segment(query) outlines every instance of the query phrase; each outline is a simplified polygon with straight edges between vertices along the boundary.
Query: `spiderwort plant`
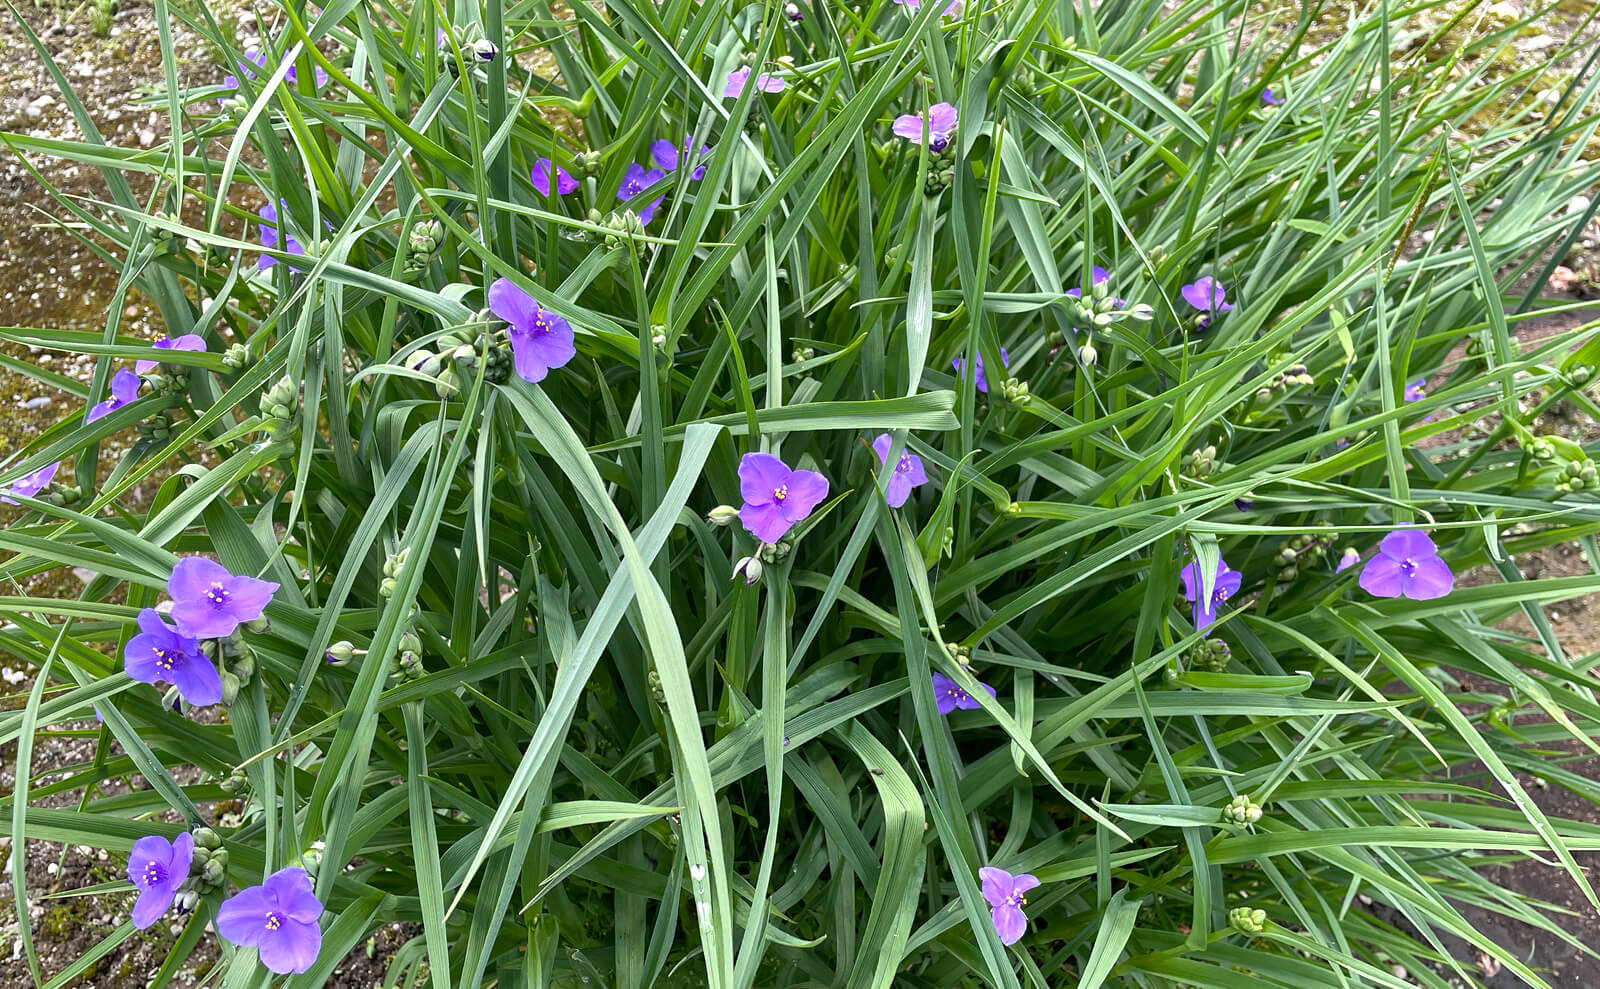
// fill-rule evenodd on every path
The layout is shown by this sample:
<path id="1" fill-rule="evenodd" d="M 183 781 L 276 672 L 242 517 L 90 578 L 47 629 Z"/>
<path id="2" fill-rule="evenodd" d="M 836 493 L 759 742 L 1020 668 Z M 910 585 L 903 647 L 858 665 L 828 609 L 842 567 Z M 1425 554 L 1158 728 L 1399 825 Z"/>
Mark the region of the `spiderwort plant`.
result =
<path id="1" fill-rule="evenodd" d="M 722 94 L 725 99 L 733 99 L 739 97 L 750 80 L 752 71 L 749 67 L 742 67 L 728 74 Z M 756 74 L 754 85 L 758 92 L 769 93 L 778 93 L 786 89 L 787 83 L 782 77 L 765 73 Z"/>
<path id="2" fill-rule="evenodd" d="M 909 448 L 903 448 L 888 481 L 886 500 L 891 507 L 898 508 L 903 506 L 910 496 L 912 490 L 928 482 L 928 477 L 920 457 L 910 452 Z M 882 464 L 887 467 L 893 441 L 889 433 L 879 434 L 873 442 L 873 448 Z"/>
<path id="3" fill-rule="evenodd" d="M 303 973 L 311 967 L 320 952 L 322 936 L 318 921 L 325 907 L 315 896 L 310 877 L 302 867 L 289 867 L 269 875 L 261 885 L 246 888 L 222 903 L 217 915 L 217 931 L 221 936 L 238 945 L 257 948 L 261 962 L 269 970 L 280 975 Z"/>
<path id="4" fill-rule="evenodd" d="M 1190 561 L 1180 570 L 1180 579 L 1183 585 L 1185 598 L 1193 604 L 1192 622 L 1196 631 L 1201 631 L 1214 624 L 1227 600 L 1240 589 L 1243 575 L 1233 570 L 1219 557 L 1214 571 L 1212 589 L 1209 596 L 1205 594 L 1199 566 L 1196 561 Z"/>
<path id="5" fill-rule="evenodd" d="M 1036 877 L 1027 873 L 1015 874 L 993 867 L 986 867 L 979 870 L 982 892 L 991 909 L 991 919 L 997 934 L 1004 945 L 1013 945 L 1026 933 L 1028 921 L 1022 908 L 1027 902 L 1026 893 L 1041 884 Z"/>
<path id="6" fill-rule="evenodd" d="M 239 624 L 260 619 L 265 607 L 279 587 L 278 583 L 242 575 L 234 575 L 219 563 L 204 557 L 185 557 L 177 562 L 169 579 L 168 591 L 174 602 L 170 613 L 181 634 L 197 639 L 224 638 L 233 634 Z"/>
<path id="7" fill-rule="evenodd" d="M 1386 534 L 1380 543 L 1378 553 L 1368 560 L 1358 580 L 1360 588 L 1377 597 L 1402 597 L 1414 600 L 1432 600 L 1449 594 L 1453 588 L 1454 576 L 1449 567 L 1439 555 L 1433 540 L 1426 532 L 1418 529 L 1397 529 Z"/>
<path id="8" fill-rule="evenodd" d="M 488 293 L 489 308 L 492 313 L 507 322 L 515 370 L 523 380 L 536 383 L 545 380 L 550 370 L 565 366 L 576 354 L 574 331 L 568 321 L 554 312 L 541 307 L 535 299 L 508 279 L 501 277 L 492 284 Z"/>
<path id="9" fill-rule="evenodd" d="M 205 340 L 197 334 L 185 334 L 175 338 L 163 335 L 154 340 L 151 345 L 154 350 L 172 350 L 192 352 L 203 352 L 207 350 Z M 162 362 L 156 359 L 141 359 L 135 363 L 135 372 L 141 376 L 156 369 Z"/>
<path id="10" fill-rule="evenodd" d="M 954 680 L 942 673 L 934 672 L 931 677 L 936 706 L 939 713 L 947 716 L 957 709 L 970 710 L 978 709 L 982 706 L 974 697 Z M 991 697 L 997 696 L 996 688 L 979 680 L 978 685 L 988 692 Z"/>
<path id="11" fill-rule="evenodd" d="M 131 917 L 134 928 L 142 930 L 154 924 L 172 905 L 181 887 L 189 877 L 195 841 L 189 832 L 183 832 L 173 841 L 157 834 L 138 839 L 133 845 L 127 864 L 128 878 L 139 891 Z"/>
<path id="12" fill-rule="evenodd" d="M 0 503 L 15 505 L 20 504 L 7 494 L 35 497 L 50 484 L 60 466 L 59 461 L 44 466 L 14 482 L 6 488 L 0 490 Z"/>
<path id="13" fill-rule="evenodd" d="M 217 667 L 201 652 L 196 638 L 183 634 L 167 624 L 155 609 L 147 608 L 140 611 L 136 620 L 141 633 L 130 638 L 124 649 L 124 668 L 130 678 L 150 684 L 171 683 L 185 702 L 196 707 L 212 705 L 224 699 L 222 683 Z"/>
<path id="14" fill-rule="evenodd" d="M 556 178 L 555 190 L 558 195 L 568 195 L 579 187 L 579 181 L 559 166 L 553 166 L 552 160 L 544 156 L 536 159 L 530 174 L 532 185 L 541 196 L 549 197 L 551 191 L 550 184 L 551 169 L 554 168 Z"/>
<path id="15" fill-rule="evenodd" d="M 111 381 L 109 397 L 91 407 L 86 413 L 85 422 L 91 423 L 136 400 L 141 384 L 141 378 L 134 372 L 123 368 L 116 372 Z"/>
<path id="16" fill-rule="evenodd" d="M 990 391 L 985 374 L 983 360 L 981 354 L 975 355 L 973 362 L 976 377 L 975 386 L 979 393 L 986 394 Z M 962 357 L 957 357 L 952 360 L 951 365 L 958 378 L 963 377 L 966 366 L 966 360 Z M 1003 345 L 1000 349 L 1003 367 L 1009 370 L 1009 354 Z"/>
<path id="17" fill-rule="evenodd" d="M 797 523 L 804 520 L 827 495 L 829 488 L 826 478 L 819 473 L 805 469 L 792 470 L 778 457 L 763 451 L 743 455 L 738 470 L 743 504 L 739 511 L 739 519 L 748 532 L 764 544 L 775 544 Z"/>

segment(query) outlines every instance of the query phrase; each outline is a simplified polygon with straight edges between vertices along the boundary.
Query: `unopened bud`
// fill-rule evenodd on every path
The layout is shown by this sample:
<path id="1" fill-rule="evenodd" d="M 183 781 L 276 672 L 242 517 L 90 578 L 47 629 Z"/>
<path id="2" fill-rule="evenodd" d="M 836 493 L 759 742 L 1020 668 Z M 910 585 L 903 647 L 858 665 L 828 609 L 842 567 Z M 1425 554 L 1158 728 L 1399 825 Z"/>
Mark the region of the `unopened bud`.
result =
<path id="1" fill-rule="evenodd" d="M 492 62 L 498 55 L 499 51 L 496 45 L 486 38 L 480 38 L 471 44 L 470 49 L 472 56 L 480 63 Z"/>
<path id="2" fill-rule="evenodd" d="M 222 691 L 222 703 L 226 706 L 230 706 L 236 701 L 241 685 L 240 679 L 228 669 L 220 672 Z"/>
<path id="3" fill-rule="evenodd" d="M 742 576 L 747 586 L 752 586 L 761 580 L 763 573 L 763 565 L 759 558 L 752 556 L 740 558 L 733 568 L 732 578 L 738 578 Z"/>
<path id="4" fill-rule="evenodd" d="M 706 521 L 710 524 L 717 527 L 726 527 L 738 519 L 739 515 L 739 509 L 726 505 L 718 505 L 709 511 L 706 516 Z"/>
<path id="5" fill-rule="evenodd" d="M 335 666 L 343 666 L 349 663 L 358 652 L 351 642 L 343 640 L 332 643 L 325 652 L 325 657 L 327 664 Z"/>
<path id="6" fill-rule="evenodd" d="M 1260 820 L 1263 814 L 1261 806 L 1254 802 L 1248 795 L 1240 794 L 1232 799 L 1225 807 L 1223 812 L 1225 819 L 1241 825 L 1253 824 Z"/>
<path id="7" fill-rule="evenodd" d="M 1260 934 L 1265 930 L 1266 918 L 1265 910 L 1257 908 L 1240 907 L 1231 909 L 1228 915 L 1229 923 L 1234 929 L 1246 934 Z"/>

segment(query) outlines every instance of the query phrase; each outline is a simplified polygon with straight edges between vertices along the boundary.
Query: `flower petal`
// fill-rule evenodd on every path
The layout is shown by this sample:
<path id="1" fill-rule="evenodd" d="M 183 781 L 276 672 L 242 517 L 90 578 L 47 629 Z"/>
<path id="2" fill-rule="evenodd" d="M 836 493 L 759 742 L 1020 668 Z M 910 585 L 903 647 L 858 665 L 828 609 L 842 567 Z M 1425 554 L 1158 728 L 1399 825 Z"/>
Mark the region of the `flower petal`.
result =
<path id="1" fill-rule="evenodd" d="M 788 482 L 790 473 L 789 469 L 777 456 L 763 452 L 754 452 L 743 455 L 738 468 L 741 496 L 746 502 L 761 504 L 773 501 L 773 493 L 777 487 Z"/>
<path id="2" fill-rule="evenodd" d="M 174 851 L 173 843 L 161 835 L 151 835 L 136 840 L 129 853 L 127 871 L 129 880 L 137 886 L 143 886 L 142 880 L 149 865 L 154 863 L 164 868 L 170 867 Z"/>
<path id="3" fill-rule="evenodd" d="M 254 886 L 245 889 L 222 903 L 217 913 L 216 928 L 220 935 L 236 945 L 251 946 L 259 945 L 268 933 L 266 918 L 278 905 L 267 893 L 263 886 Z"/>
<path id="4" fill-rule="evenodd" d="M 978 872 L 984 897 L 991 906 L 999 906 L 1013 893 L 1014 877 L 1007 871 L 993 867 L 982 867 Z"/>
<path id="5" fill-rule="evenodd" d="M 1359 586 L 1369 593 L 1379 597 L 1400 597 L 1404 592 L 1406 577 L 1399 560 L 1381 553 L 1368 560 L 1358 580 Z"/>
<path id="6" fill-rule="evenodd" d="M 991 916 L 997 934 L 1004 945 L 1012 945 L 1021 938 L 1027 929 L 1027 920 L 1020 908 L 1010 905 L 1002 905 L 991 908 Z"/>
<path id="7" fill-rule="evenodd" d="M 531 295 L 517 286 L 508 278 L 499 277 L 491 285 L 487 294 L 488 303 L 491 312 L 514 327 L 524 331 L 531 327 L 539 306 Z"/>
<path id="8" fill-rule="evenodd" d="M 198 652 L 184 657 L 165 677 L 176 686 L 181 697 L 191 706 L 202 707 L 219 703 L 223 696 L 222 685 L 218 671 L 208 658 Z"/>
<path id="9" fill-rule="evenodd" d="M 170 907 L 176 894 L 176 888 L 161 886 L 141 890 L 132 912 L 131 920 L 136 929 L 145 929 L 155 923 Z"/>
<path id="10" fill-rule="evenodd" d="M 315 961 L 320 951 L 322 934 L 317 924 L 288 919 L 284 921 L 279 929 L 267 932 L 258 944 L 259 956 L 262 964 L 271 971 L 278 974 L 296 974 L 308 970 Z"/>
<path id="11" fill-rule="evenodd" d="M 794 523 L 803 520 L 828 495 L 829 485 L 824 476 L 814 471 L 806 470 L 795 470 L 790 474 L 787 493 L 782 502 L 783 515 Z"/>
<path id="12" fill-rule="evenodd" d="M 1453 590 L 1453 575 L 1447 564 L 1436 555 L 1414 561 L 1415 568 L 1405 586 L 1404 591 L 1405 596 L 1414 600 L 1430 600 L 1445 596 Z"/>
<path id="13" fill-rule="evenodd" d="M 1397 529 L 1387 534 L 1380 543 L 1380 549 L 1383 554 L 1398 559 L 1416 559 L 1437 555 L 1437 549 L 1432 539 L 1425 531 L 1418 529 Z"/>
<path id="14" fill-rule="evenodd" d="M 181 558 L 174 567 L 167 585 L 169 595 L 176 601 L 204 596 L 210 590 L 212 584 L 226 582 L 232 575 L 219 563 L 209 558 L 197 556 Z"/>
<path id="15" fill-rule="evenodd" d="M 909 498 L 913 485 L 910 478 L 906 473 L 896 471 L 891 474 L 887 484 L 885 495 L 887 504 L 891 507 L 896 508 L 902 507 Z"/>
<path id="16" fill-rule="evenodd" d="M 765 504 L 748 503 L 741 507 L 739 514 L 741 522 L 750 533 L 763 543 L 776 543 L 794 525 L 784 515 L 779 505 L 770 502 Z"/>

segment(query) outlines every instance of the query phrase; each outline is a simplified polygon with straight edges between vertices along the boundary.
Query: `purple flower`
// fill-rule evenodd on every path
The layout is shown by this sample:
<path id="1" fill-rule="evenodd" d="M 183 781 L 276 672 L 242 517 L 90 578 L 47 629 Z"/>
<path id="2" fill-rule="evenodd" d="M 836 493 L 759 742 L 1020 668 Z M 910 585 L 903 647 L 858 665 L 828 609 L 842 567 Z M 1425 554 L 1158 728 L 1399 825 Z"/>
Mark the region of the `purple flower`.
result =
<path id="1" fill-rule="evenodd" d="M 128 878 L 140 891 L 132 913 L 132 922 L 137 929 L 147 928 L 163 915 L 171 905 L 180 887 L 189 877 L 194 844 L 192 835 L 184 831 L 174 842 L 155 834 L 134 842 L 128 861 Z"/>
<path id="2" fill-rule="evenodd" d="M 1210 600 L 1202 600 L 1202 583 L 1197 563 L 1192 560 L 1180 570 L 1180 578 L 1183 584 L 1185 598 L 1193 603 L 1193 624 L 1197 631 L 1203 630 L 1215 622 L 1219 611 L 1226 600 L 1240 589 L 1242 577 L 1239 573 L 1230 569 L 1219 556 Z"/>
<path id="3" fill-rule="evenodd" d="M 245 55 L 246 61 L 239 62 L 239 69 L 242 74 L 253 81 L 259 77 L 256 68 L 265 68 L 267 59 L 266 52 L 258 51 Z M 329 75 L 319 66 L 314 66 L 315 85 L 319 89 L 329 81 Z M 293 86 L 297 84 L 297 67 L 291 66 L 283 77 L 286 85 Z M 237 90 L 239 86 L 239 77 L 231 74 L 224 77 L 223 84 L 228 89 Z"/>
<path id="4" fill-rule="evenodd" d="M 1429 600 L 1447 595 L 1453 588 L 1453 575 L 1448 566 L 1438 555 L 1435 545 L 1427 533 L 1417 529 L 1400 529 L 1388 533 L 1380 543 L 1378 554 L 1369 559 L 1359 578 L 1359 586 L 1376 597 L 1405 597 L 1414 600 Z"/>
<path id="5" fill-rule="evenodd" d="M 271 971 L 280 975 L 306 972 L 315 961 L 320 950 L 322 935 L 317 922 L 325 908 L 315 896 L 311 879 L 302 867 L 288 867 L 268 876 L 262 885 L 247 888 L 225 901 L 217 912 L 217 932 L 237 945 L 258 947 L 261 962 Z"/>
<path id="6" fill-rule="evenodd" d="M 120 408 L 135 400 L 142 381 L 137 374 L 124 368 L 116 372 L 112 379 L 110 389 L 112 396 L 90 408 L 85 417 L 85 423 L 91 423 L 115 410 Z"/>
<path id="7" fill-rule="evenodd" d="M 738 514 L 745 529 L 763 543 L 774 544 L 797 523 L 805 518 L 828 493 L 828 482 L 820 473 L 807 470 L 790 470 L 777 456 L 758 452 L 743 455 L 738 470 L 743 504 Z"/>
<path id="8" fill-rule="evenodd" d="M 1263 88 L 1261 95 L 1262 102 L 1268 105 L 1275 106 L 1281 105 L 1282 101 L 1273 92 L 1271 88 Z"/>
<path id="9" fill-rule="evenodd" d="M 125 670 L 132 679 L 151 684 L 166 682 L 175 685 L 181 698 L 192 706 L 207 706 L 220 702 L 223 694 L 219 673 L 213 664 L 199 649 L 196 639 L 171 628 L 153 608 L 140 610 L 137 621 L 142 633 L 130 638 L 124 650 Z"/>
<path id="10" fill-rule="evenodd" d="M 651 143 L 651 157 L 655 164 L 665 172 L 672 172 L 677 169 L 680 159 L 685 163 L 694 160 L 700 160 L 709 155 L 711 149 L 707 146 L 702 146 L 697 156 L 691 148 L 691 138 L 686 137 L 680 149 L 674 146 L 672 142 L 664 139 L 659 139 Z M 691 180 L 700 180 L 706 171 L 703 164 L 697 166 L 690 176 Z"/>
<path id="11" fill-rule="evenodd" d="M 665 173 L 658 169 L 645 170 L 639 163 L 630 163 L 616 197 L 623 202 L 631 200 L 664 177 Z M 636 211 L 641 223 L 648 224 L 664 198 L 662 195 L 641 210 Z"/>
<path id="12" fill-rule="evenodd" d="M 552 161 L 545 156 L 536 159 L 531 171 L 531 180 L 534 187 L 542 196 L 548 197 L 550 193 L 550 176 Z M 578 188 L 579 182 L 559 166 L 555 166 L 556 182 L 556 192 L 560 195 L 569 194 Z"/>
<path id="13" fill-rule="evenodd" d="M 1021 938 L 1027 928 L 1027 919 L 1021 908 L 1026 902 L 1026 892 L 1040 885 L 1039 880 L 1031 874 L 1014 875 L 1001 869 L 989 867 L 979 869 L 983 895 L 991 908 L 991 918 L 1001 942 L 1009 946 Z"/>
<path id="14" fill-rule="evenodd" d="M 252 577 L 232 574 L 219 563 L 204 557 L 186 557 L 177 562 L 169 579 L 168 591 L 174 603 L 170 613 L 181 634 L 195 638 L 223 638 L 232 634 L 240 623 L 257 619 L 280 585 Z"/>
<path id="15" fill-rule="evenodd" d="M 1223 285 L 1210 276 L 1202 276 L 1193 283 L 1182 287 L 1180 291 L 1184 299 L 1194 308 L 1217 313 L 1231 311 L 1235 306 L 1225 301 L 1225 290 Z"/>
<path id="16" fill-rule="evenodd" d="M 928 479 L 922 460 L 907 448 L 902 451 L 887 485 L 886 500 L 891 507 L 897 508 L 903 506 L 914 488 L 926 483 Z M 886 433 L 878 436 L 872 444 L 881 462 L 887 466 L 893 438 Z"/>
<path id="17" fill-rule="evenodd" d="M 893 133 L 914 143 L 922 143 L 925 123 L 933 150 L 942 150 L 958 126 L 958 111 L 952 104 L 941 102 L 934 105 L 922 114 L 905 114 L 896 118 L 892 127 Z"/>
<path id="18" fill-rule="evenodd" d="M 530 383 L 544 380 L 550 370 L 566 365 L 576 354 L 573 329 L 565 319 L 552 311 L 543 309 L 532 297 L 503 276 L 492 284 L 488 293 L 489 309 L 508 323 L 515 368 L 519 376 Z"/>
<path id="19" fill-rule="evenodd" d="M 964 0 L 953 0 L 940 15 L 947 18 L 961 16 Z M 920 8 L 920 0 L 894 0 L 894 2 L 905 6 L 914 12 Z"/>
<path id="20" fill-rule="evenodd" d="M 1109 274 L 1107 270 L 1097 265 L 1092 267 L 1091 282 L 1091 287 L 1105 282 L 1109 280 Z M 1085 290 L 1081 287 L 1075 287 L 1066 291 L 1066 295 L 1081 298 Z"/>
<path id="21" fill-rule="evenodd" d="M 956 709 L 977 709 L 981 706 L 976 699 L 952 679 L 942 673 L 934 672 L 932 676 L 932 688 L 935 695 L 937 710 L 942 715 L 948 715 Z M 997 695 L 994 687 L 980 681 L 978 685 L 982 687 L 993 697 Z"/>
<path id="22" fill-rule="evenodd" d="M 727 75 L 723 98 L 738 98 L 742 93 L 751 75 L 751 68 L 743 67 Z M 782 92 L 786 87 L 786 81 L 779 77 L 763 73 L 756 76 L 755 85 L 758 91 L 768 93 Z"/>
<path id="23" fill-rule="evenodd" d="M 152 344 L 152 348 L 197 352 L 205 352 L 207 348 L 203 338 L 195 334 L 186 334 L 174 339 L 162 334 Z M 135 366 L 135 372 L 141 375 L 155 369 L 161 362 L 157 360 L 138 360 Z"/>
<path id="24" fill-rule="evenodd" d="M 981 354 L 975 357 L 974 362 L 976 377 L 976 388 L 978 392 L 987 394 L 989 390 L 984 371 L 984 366 Z M 952 360 L 952 366 L 959 379 L 963 374 L 966 361 L 961 356 Z M 1005 348 L 1001 346 L 1001 352 L 1003 367 L 1009 369 L 1009 355 Z"/>
<path id="25" fill-rule="evenodd" d="M 1420 401 L 1426 397 L 1426 392 L 1427 380 L 1423 378 L 1410 383 L 1405 386 L 1404 393 L 1404 401 L 1408 403 Z"/>
<path id="26" fill-rule="evenodd" d="M 17 480 L 4 490 L 13 494 L 34 497 L 49 485 L 60 465 L 59 461 L 47 465 Z M 17 501 L 0 494 L 0 503 L 18 505 Z"/>
<path id="27" fill-rule="evenodd" d="M 259 225 L 262 246 L 268 248 L 277 248 L 280 242 L 279 218 L 277 209 L 272 203 L 266 203 L 256 211 L 264 222 Z M 294 238 L 285 234 L 281 239 L 285 245 L 283 249 L 289 254 L 303 256 L 305 252 L 304 247 Z M 258 261 L 258 270 L 264 270 L 277 263 L 277 259 L 263 252 Z M 280 204 L 287 211 L 286 201 L 280 200 Z M 291 265 L 289 270 L 297 272 L 301 270 Z"/>

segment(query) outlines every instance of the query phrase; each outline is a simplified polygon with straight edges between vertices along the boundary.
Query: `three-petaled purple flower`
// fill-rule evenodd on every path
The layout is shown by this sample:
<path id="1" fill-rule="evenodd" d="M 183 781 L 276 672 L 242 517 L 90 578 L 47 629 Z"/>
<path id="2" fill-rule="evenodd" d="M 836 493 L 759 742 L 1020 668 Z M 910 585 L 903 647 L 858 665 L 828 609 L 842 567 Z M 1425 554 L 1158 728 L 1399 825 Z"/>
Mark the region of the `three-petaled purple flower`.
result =
<path id="1" fill-rule="evenodd" d="M 675 172 L 681 162 L 686 164 L 703 160 L 711 151 L 710 147 L 702 145 L 697 155 L 691 147 L 692 138 L 686 136 L 680 148 L 667 139 L 659 139 L 651 143 L 651 157 L 655 164 L 664 172 Z M 690 176 L 690 180 L 701 180 L 705 171 L 705 165 L 700 164 L 695 167 Z"/>
<path id="2" fill-rule="evenodd" d="M 1423 400 L 1426 396 L 1426 392 L 1427 380 L 1424 378 L 1409 383 L 1405 386 L 1403 396 L 1405 402 L 1409 403 Z"/>
<path id="3" fill-rule="evenodd" d="M 935 151 L 942 151 L 958 126 L 958 110 L 951 104 L 942 102 L 935 104 L 923 113 L 902 115 L 896 118 L 892 126 L 892 133 L 914 143 L 923 143 L 925 124 L 930 147 Z"/>
<path id="4" fill-rule="evenodd" d="M 1268 105 L 1275 106 L 1281 105 L 1282 100 L 1275 96 L 1271 88 L 1263 88 L 1261 95 L 1262 102 Z"/>
<path id="5" fill-rule="evenodd" d="M 151 684 L 166 682 L 173 684 L 184 701 L 195 707 L 212 705 L 222 700 L 223 692 L 220 676 L 214 665 L 200 650 L 196 639 L 170 627 L 153 608 L 140 610 L 137 620 L 141 633 L 130 638 L 124 649 L 125 670 L 132 679 Z"/>
<path id="6" fill-rule="evenodd" d="M 285 233 L 280 236 L 279 210 L 270 202 L 258 208 L 257 213 L 263 222 L 258 226 L 262 246 L 266 248 L 277 248 L 282 240 L 284 251 L 291 255 L 305 256 L 304 246 L 293 237 Z M 277 259 L 263 252 L 258 259 L 258 270 L 264 270 L 277 263 Z M 280 200 L 280 204 L 287 210 L 286 202 Z M 300 271 L 291 264 L 290 271 Z"/>
<path id="7" fill-rule="evenodd" d="M 894 508 L 902 507 L 909 497 L 912 489 L 926 483 L 928 478 L 921 458 L 910 452 L 908 448 L 903 448 L 888 482 L 885 501 Z M 887 467 L 892 444 L 892 437 L 888 433 L 878 435 L 872 445 L 881 462 Z"/>
<path id="8" fill-rule="evenodd" d="M 666 173 L 658 169 L 647 170 L 639 163 L 630 163 L 625 173 L 616 197 L 621 201 L 629 201 L 640 195 L 643 191 L 662 179 Z M 657 198 L 642 209 L 635 211 L 642 224 L 648 224 L 665 196 Z"/>
<path id="9" fill-rule="evenodd" d="M 509 333 L 516 373 L 529 383 L 543 381 L 550 369 L 562 367 L 576 355 L 574 331 L 567 321 L 555 312 L 544 309 L 527 293 L 502 276 L 492 284 L 488 293 L 489 309 L 509 324 Z"/>
<path id="10" fill-rule="evenodd" d="M 110 385 L 110 397 L 90 408 L 85 417 L 85 423 L 90 423 L 130 403 L 136 399 L 141 383 L 140 377 L 132 371 L 124 369 L 115 372 Z"/>
<path id="11" fill-rule="evenodd" d="M 242 74 L 253 81 L 259 77 L 255 69 L 266 67 L 267 57 L 265 51 L 256 51 L 245 56 L 246 61 L 239 62 L 239 69 Z M 330 76 L 319 66 L 314 66 L 314 79 L 316 88 L 320 88 L 328 82 Z M 285 85 L 293 86 L 297 84 L 297 66 L 291 66 L 284 75 Z M 235 90 L 239 89 L 239 77 L 231 74 L 224 77 L 223 84 L 226 88 Z"/>
<path id="12" fill-rule="evenodd" d="M 971 710 L 978 709 L 981 705 L 973 696 L 951 678 L 935 671 L 932 675 L 932 689 L 935 696 L 937 710 L 942 715 L 948 715 L 957 709 Z M 992 697 L 996 697 L 996 689 L 992 686 L 979 680 L 979 685 Z"/>
<path id="13" fill-rule="evenodd" d="M 535 161 L 530 174 L 533 187 L 543 196 L 548 197 L 550 193 L 550 177 L 553 164 L 548 157 L 539 157 Z M 559 166 L 554 166 L 556 179 L 555 183 L 557 195 L 566 195 L 578 189 L 579 181 Z"/>
<path id="14" fill-rule="evenodd" d="M 180 887 L 189 877 L 194 845 L 193 836 L 185 831 L 172 842 L 157 834 L 136 840 L 130 853 L 127 869 L 128 878 L 138 888 L 139 893 L 132 912 L 132 922 L 137 929 L 147 928 L 163 915 L 172 904 Z"/>
<path id="15" fill-rule="evenodd" d="M 320 951 L 322 936 L 318 922 L 324 908 L 315 895 L 311 879 L 302 867 L 288 867 L 268 876 L 262 885 L 247 888 L 225 901 L 217 911 L 217 931 L 234 944 L 258 947 L 260 960 L 271 971 L 278 974 L 294 974 L 308 971 Z"/>
<path id="16" fill-rule="evenodd" d="M 232 634 L 239 624 L 259 618 L 279 584 L 251 577 L 233 574 L 217 562 L 205 557 L 185 557 L 176 563 L 168 583 L 168 591 L 174 603 L 170 613 L 181 633 L 196 639 L 223 638 Z"/>
<path id="17" fill-rule="evenodd" d="M 1211 276 L 1202 276 L 1193 283 L 1181 287 L 1180 291 L 1184 299 L 1193 307 L 1211 313 L 1218 313 L 1230 311 L 1235 307 L 1226 301 L 1224 285 Z"/>
<path id="18" fill-rule="evenodd" d="M 983 359 L 980 352 L 975 358 L 974 363 L 976 378 L 976 388 L 979 393 L 987 394 L 989 389 L 985 376 Z M 952 367 L 959 379 L 963 375 L 966 364 L 964 357 L 957 357 L 952 360 Z M 1009 369 L 1009 356 L 1007 350 L 1002 346 L 1000 350 L 1003 367 Z"/>
<path id="19" fill-rule="evenodd" d="M 723 98 L 739 98 L 750 78 L 752 70 L 748 67 L 743 67 L 730 73 L 727 77 L 723 94 Z M 754 85 L 759 92 L 775 93 L 783 91 L 787 84 L 783 78 L 769 74 L 763 73 L 756 76 Z"/>
<path id="20" fill-rule="evenodd" d="M 47 487 L 60 467 L 60 461 L 47 465 L 19 479 L 1 491 L 33 498 Z M 18 505 L 17 501 L 0 493 L 0 503 Z"/>
<path id="21" fill-rule="evenodd" d="M 163 334 L 151 343 L 153 349 L 176 350 L 194 352 L 205 352 L 207 348 L 204 339 L 196 334 L 184 334 L 174 339 Z M 160 360 L 141 360 L 136 361 L 135 372 L 141 375 L 145 374 L 159 366 Z"/>
<path id="22" fill-rule="evenodd" d="M 1378 597 L 1403 597 L 1415 600 L 1429 600 L 1447 595 L 1453 588 L 1453 575 L 1447 564 L 1440 558 L 1434 543 L 1427 533 L 1417 529 L 1400 529 L 1388 533 L 1380 543 L 1378 553 L 1367 562 L 1358 580 L 1360 588 Z"/>
<path id="23" fill-rule="evenodd" d="M 979 870 L 984 898 L 991 907 L 991 919 L 1002 943 L 1009 946 L 1021 938 L 1027 929 L 1027 919 L 1021 908 L 1027 903 L 1025 893 L 1041 885 L 1039 880 L 1031 874 L 1012 874 L 1004 870 L 992 867 L 986 867 Z"/>
<path id="24" fill-rule="evenodd" d="M 775 544 L 797 523 L 803 520 L 827 495 L 830 486 L 822 474 L 808 470 L 792 470 L 778 457 L 763 451 L 743 455 L 738 470 L 741 494 L 744 502 L 739 511 L 739 518 L 746 529 L 762 543 Z"/>
<path id="25" fill-rule="evenodd" d="M 1180 572 L 1185 598 L 1193 603 L 1193 625 L 1197 631 L 1204 630 L 1216 621 L 1218 614 L 1226 600 L 1240 589 L 1242 580 L 1241 574 L 1230 569 L 1219 556 L 1209 599 L 1204 597 L 1201 577 L 1197 562 L 1192 561 L 1185 565 Z"/>

